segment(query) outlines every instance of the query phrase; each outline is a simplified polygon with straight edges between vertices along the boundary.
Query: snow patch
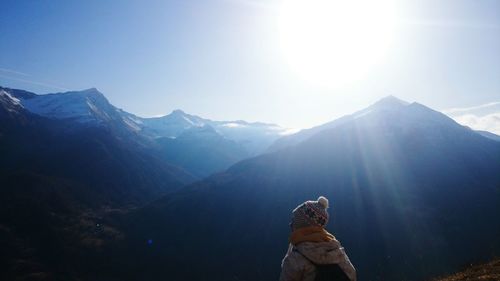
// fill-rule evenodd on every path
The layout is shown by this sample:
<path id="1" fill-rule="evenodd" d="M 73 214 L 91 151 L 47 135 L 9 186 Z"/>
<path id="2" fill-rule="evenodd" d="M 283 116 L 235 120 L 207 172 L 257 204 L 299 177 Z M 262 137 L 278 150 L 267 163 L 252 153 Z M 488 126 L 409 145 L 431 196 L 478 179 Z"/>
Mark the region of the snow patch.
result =
<path id="1" fill-rule="evenodd" d="M 89 107 L 94 113 L 98 113 L 99 112 L 96 106 L 88 99 L 87 99 L 86 103 Z M 89 115 L 91 114 L 89 113 L 88 113 Z"/>
<path id="2" fill-rule="evenodd" d="M 136 118 L 130 118 L 132 117 L 128 118 L 131 119 L 134 123 L 138 124 L 142 124 L 145 123 L 141 120 Z"/>
<path id="3" fill-rule="evenodd" d="M 11 95 L 9 92 L 2 90 L 0 93 L 1 93 L 7 96 L 15 105 L 22 106 L 21 101 L 17 98 Z"/>
<path id="4" fill-rule="evenodd" d="M 194 126 L 195 126 L 195 123 L 191 120 L 185 116 L 182 116 L 182 118 L 190 124 Z"/>
<path id="5" fill-rule="evenodd" d="M 141 131 L 141 127 L 139 127 L 137 123 L 133 119 L 129 118 L 123 118 L 123 120 L 127 126 L 128 126 L 133 130 L 137 132 L 137 131 Z"/>

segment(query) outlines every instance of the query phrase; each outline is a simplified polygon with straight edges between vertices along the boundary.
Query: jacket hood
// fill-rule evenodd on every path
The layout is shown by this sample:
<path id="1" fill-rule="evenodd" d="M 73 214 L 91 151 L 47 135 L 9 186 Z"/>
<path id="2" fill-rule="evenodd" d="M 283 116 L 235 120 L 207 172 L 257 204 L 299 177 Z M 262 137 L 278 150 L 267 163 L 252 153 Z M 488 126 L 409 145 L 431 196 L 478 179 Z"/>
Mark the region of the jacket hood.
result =
<path id="1" fill-rule="evenodd" d="M 334 239 L 334 240 L 326 242 L 304 242 L 299 244 L 295 246 L 298 251 L 303 255 L 316 264 L 331 264 L 333 263 L 338 264 L 342 262 L 346 259 L 346 255 L 344 249 L 341 245 L 339 241 Z"/>

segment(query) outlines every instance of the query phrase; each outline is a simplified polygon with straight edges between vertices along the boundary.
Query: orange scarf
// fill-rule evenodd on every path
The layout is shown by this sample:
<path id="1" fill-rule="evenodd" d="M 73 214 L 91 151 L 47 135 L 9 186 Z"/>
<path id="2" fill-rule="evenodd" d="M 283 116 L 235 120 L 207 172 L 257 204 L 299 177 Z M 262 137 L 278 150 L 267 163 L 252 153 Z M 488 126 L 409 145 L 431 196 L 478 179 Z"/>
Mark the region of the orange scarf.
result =
<path id="1" fill-rule="evenodd" d="M 300 228 L 292 232 L 289 239 L 289 242 L 296 245 L 302 242 L 328 242 L 336 239 L 335 237 L 324 229 L 323 227 L 315 226 Z"/>

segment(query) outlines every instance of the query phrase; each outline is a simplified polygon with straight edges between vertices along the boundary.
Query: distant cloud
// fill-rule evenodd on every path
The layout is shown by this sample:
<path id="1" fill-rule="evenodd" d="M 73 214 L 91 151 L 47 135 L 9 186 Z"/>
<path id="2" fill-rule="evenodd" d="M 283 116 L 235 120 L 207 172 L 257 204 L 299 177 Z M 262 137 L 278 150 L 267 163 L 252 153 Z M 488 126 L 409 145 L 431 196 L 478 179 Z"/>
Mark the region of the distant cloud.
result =
<path id="1" fill-rule="evenodd" d="M 8 80 L 40 86 L 47 88 L 56 89 L 58 90 L 69 91 L 69 89 L 56 85 L 49 83 L 37 81 L 31 79 L 27 79 L 32 76 L 30 75 L 25 73 L 10 69 L 4 68 L 0 68 L 0 78 L 6 79 Z"/>
<path id="2" fill-rule="evenodd" d="M 484 109 L 488 109 L 493 108 L 498 105 L 500 105 L 500 102 L 493 102 L 489 103 L 477 106 L 464 108 L 454 108 L 443 111 L 447 114 L 461 114 L 468 113 L 479 110 Z"/>
<path id="3" fill-rule="evenodd" d="M 28 74 L 24 73 L 9 69 L 4 68 L 0 68 L 0 72 L 12 74 L 24 76 L 31 76 Z"/>
<path id="4" fill-rule="evenodd" d="M 454 108 L 446 110 L 442 111 L 456 121 L 461 124 L 469 127 L 476 130 L 482 130 L 491 132 L 500 135 L 500 102 L 493 102 L 477 106 L 464 108 Z"/>
<path id="5" fill-rule="evenodd" d="M 223 127 L 234 128 L 246 127 L 245 125 L 236 123 L 226 123 L 222 125 Z"/>
<path id="6" fill-rule="evenodd" d="M 500 135 L 500 113 L 491 114 L 486 116 L 480 117 L 473 115 L 466 115 L 460 116 L 453 118 L 459 123 L 468 126 L 476 130 L 480 130 L 487 131 Z"/>
<path id="7" fill-rule="evenodd" d="M 284 136 L 294 134 L 300 131 L 302 129 L 290 128 L 288 129 L 286 129 L 282 132 L 279 134 Z"/>

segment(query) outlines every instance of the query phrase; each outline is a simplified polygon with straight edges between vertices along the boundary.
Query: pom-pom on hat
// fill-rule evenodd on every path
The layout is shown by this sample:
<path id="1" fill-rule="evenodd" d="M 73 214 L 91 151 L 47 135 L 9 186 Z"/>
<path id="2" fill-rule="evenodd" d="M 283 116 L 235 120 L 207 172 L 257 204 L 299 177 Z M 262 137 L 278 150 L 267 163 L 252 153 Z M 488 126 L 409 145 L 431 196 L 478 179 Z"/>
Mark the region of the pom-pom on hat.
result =
<path id="1" fill-rule="evenodd" d="M 327 209 L 329 206 L 329 202 L 327 198 L 321 196 L 315 201 L 307 201 L 303 203 L 293 210 L 292 214 L 293 214 L 291 226 L 292 226 L 293 230 L 300 228 L 312 226 L 317 226 L 324 227 L 328 222 L 329 215 L 328 214 Z"/>

